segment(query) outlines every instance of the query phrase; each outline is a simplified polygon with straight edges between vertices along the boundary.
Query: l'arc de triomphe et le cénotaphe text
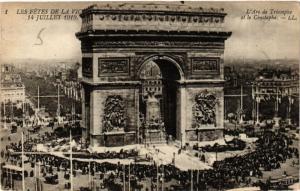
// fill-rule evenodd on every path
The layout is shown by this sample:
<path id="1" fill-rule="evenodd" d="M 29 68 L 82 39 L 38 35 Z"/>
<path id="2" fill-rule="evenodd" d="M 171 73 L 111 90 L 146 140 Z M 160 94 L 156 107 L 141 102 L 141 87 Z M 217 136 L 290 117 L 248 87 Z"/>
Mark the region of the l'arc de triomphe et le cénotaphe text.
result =
<path id="1" fill-rule="evenodd" d="M 210 141 L 223 137 L 224 99 L 223 85 L 224 81 L 224 56 L 225 40 L 231 36 L 231 32 L 225 31 L 224 26 L 224 21 L 226 14 L 223 9 L 194 7 L 159 5 L 151 4 L 124 4 L 92 5 L 81 12 L 82 24 L 80 32 L 76 33 L 76 37 L 81 41 L 82 58 L 83 112 L 83 122 L 84 126 L 83 135 L 91 146 L 117 146 L 149 142 L 155 142 L 170 139 L 179 141 L 183 144 L 198 141 Z M 161 106 L 155 106 L 155 95 L 149 91 L 149 96 L 144 99 L 148 102 L 146 112 L 141 112 L 143 83 L 140 76 L 143 69 L 148 63 L 157 64 L 161 74 L 162 93 Z M 154 119 L 149 119 L 150 113 Z"/>

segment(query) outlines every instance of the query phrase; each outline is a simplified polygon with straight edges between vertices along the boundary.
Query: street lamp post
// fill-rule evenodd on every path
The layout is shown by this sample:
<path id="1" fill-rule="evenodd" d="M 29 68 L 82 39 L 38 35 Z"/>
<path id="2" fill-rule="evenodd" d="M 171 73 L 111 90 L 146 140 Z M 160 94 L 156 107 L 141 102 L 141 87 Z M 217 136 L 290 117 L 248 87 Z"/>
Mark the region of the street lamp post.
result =
<path id="1" fill-rule="evenodd" d="M 259 124 L 259 108 L 260 98 L 258 95 L 256 98 L 256 124 Z"/>
<path id="2" fill-rule="evenodd" d="M 57 93 L 57 119 L 58 125 L 60 122 L 60 112 L 61 114 L 60 107 L 60 90 L 59 92 L 60 88 L 60 84 L 58 84 L 57 88 L 58 86 Z"/>
<path id="3" fill-rule="evenodd" d="M 193 170 L 191 168 L 191 191 L 193 191 Z"/>
<path id="4" fill-rule="evenodd" d="M 291 95 L 289 95 L 288 100 L 289 104 L 288 102 L 288 107 L 287 120 L 289 125 L 291 125 L 291 107 L 294 101 L 294 100 Z"/>
<path id="5" fill-rule="evenodd" d="M 161 178 L 162 178 L 161 191 L 165 190 L 164 189 L 164 167 L 162 164 L 162 169 Z"/>
<path id="6" fill-rule="evenodd" d="M 199 168 L 197 171 L 197 180 L 196 178 L 197 182 L 197 191 L 199 191 Z"/>
<path id="7" fill-rule="evenodd" d="M 37 169 L 37 155 L 35 155 L 35 160 L 34 169 L 35 183 L 36 181 L 35 188 L 37 191 L 38 189 L 38 183 L 39 183 L 37 179 L 38 178 L 37 175 L 37 171 L 36 173 Z"/>
<path id="8" fill-rule="evenodd" d="M 25 98 L 22 103 L 22 128 L 26 127 L 25 126 Z"/>
<path id="9" fill-rule="evenodd" d="M 24 134 L 22 130 L 22 138 L 21 136 L 22 145 L 22 189 L 25 190 L 25 178 L 24 167 L 25 169 L 24 164 L 24 135 L 23 134 Z"/>
<path id="10" fill-rule="evenodd" d="M 241 125 L 244 121 L 243 120 L 243 85 L 241 85 L 241 94 L 240 101 L 241 99 L 240 103 L 241 101 L 240 106 L 240 120 L 239 122 Z"/>
<path id="11" fill-rule="evenodd" d="M 129 165 L 129 171 L 128 175 L 129 173 L 128 181 L 128 185 L 129 191 L 130 191 L 131 188 L 129 187 L 131 186 L 130 183 L 130 162 Z"/>
<path id="12" fill-rule="evenodd" d="M 159 167 L 158 169 L 158 164 L 156 162 L 157 172 L 157 180 L 156 191 L 158 191 L 159 179 L 159 173 L 158 175 L 159 171 L 158 173 Z"/>
<path id="13" fill-rule="evenodd" d="M 126 184 L 125 173 L 125 163 L 123 166 L 123 191 L 124 191 L 126 190 L 125 185 L 126 185 L 125 182 Z"/>
<path id="14" fill-rule="evenodd" d="M 278 116 L 279 104 L 281 102 L 281 98 L 279 96 L 279 90 L 280 89 L 276 88 L 276 92 L 275 105 L 275 111 L 274 120 L 275 122 L 274 127 L 279 127 L 279 120 Z"/>
<path id="15" fill-rule="evenodd" d="M 5 104 L 6 100 L 4 98 L 4 104 L 3 102 L 4 107 L 3 108 L 4 122 L 4 129 L 8 128 L 6 126 L 6 105 Z"/>
<path id="16" fill-rule="evenodd" d="M 89 184 L 89 188 L 91 188 L 91 177 L 90 170 L 91 172 L 90 165 L 91 165 L 89 160 L 88 169 L 88 178 Z"/>
<path id="17" fill-rule="evenodd" d="M 73 191 L 73 163 L 72 159 L 73 161 L 72 154 L 72 133 L 70 128 L 70 185 L 71 183 L 70 187 L 70 190 Z"/>
<path id="18" fill-rule="evenodd" d="M 254 111 L 256 110 L 255 107 L 256 106 L 255 93 L 253 83 L 252 86 L 252 119 L 254 123 L 256 112 Z"/>

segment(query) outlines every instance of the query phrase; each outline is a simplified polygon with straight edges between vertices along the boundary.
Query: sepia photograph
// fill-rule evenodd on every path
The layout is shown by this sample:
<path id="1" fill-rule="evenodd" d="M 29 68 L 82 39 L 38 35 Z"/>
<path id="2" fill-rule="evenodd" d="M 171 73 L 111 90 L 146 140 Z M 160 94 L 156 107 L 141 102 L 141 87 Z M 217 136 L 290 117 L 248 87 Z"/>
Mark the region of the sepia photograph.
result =
<path id="1" fill-rule="evenodd" d="M 299 106 L 300 4 L 296 1 L 120 1 L 78 2 L 67 1 L 63 2 L 0 2 L 0 71 L 0 191 L 200 191 L 224 191 L 299 190 Z"/>

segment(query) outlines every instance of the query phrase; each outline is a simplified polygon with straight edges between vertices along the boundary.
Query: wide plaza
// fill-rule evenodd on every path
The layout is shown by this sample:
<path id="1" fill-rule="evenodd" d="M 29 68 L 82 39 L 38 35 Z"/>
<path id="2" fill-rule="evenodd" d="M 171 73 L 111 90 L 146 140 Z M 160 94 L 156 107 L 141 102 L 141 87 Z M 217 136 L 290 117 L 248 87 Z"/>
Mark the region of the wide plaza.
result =
<path id="1" fill-rule="evenodd" d="M 218 190 L 218 185 L 224 189 L 228 188 L 248 186 L 259 186 L 259 183 L 263 184 L 267 184 L 270 179 L 281 179 L 285 177 L 293 177 L 297 179 L 299 169 L 298 146 L 298 140 L 286 139 L 291 142 L 284 146 L 289 148 L 290 152 L 285 153 L 279 148 L 268 147 L 264 148 L 254 143 L 265 139 L 253 138 L 246 141 L 246 146 L 243 150 L 229 151 L 220 151 L 210 152 L 200 151 L 191 146 L 187 145 L 184 149 L 174 143 L 151 145 L 134 145 L 122 147 L 80 149 L 80 140 L 76 141 L 72 141 L 73 150 L 72 154 L 73 168 L 73 174 L 72 185 L 74 190 L 78 190 L 86 188 L 104 190 L 125 189 L 156 190 L 157 185 L 160 190 L 199 190 L 206 189 Z M 25 184 L 26 190 L 33 190 L 38 185 L 42 185 L 43 190 L 51 190 L 56 189 L 60 190 L 69 189 L 70 183 L 70 156 L 69 137 L 62 138 L 58 139 L 53 133 L 52 128 L 48 127 L 44 127 L 37 132 L 26 136 L 28 130 L 24 128 L 25 140 L 25 160 Z M 22 129 L 18 129 L 17 133 L 12 134 L 7 130 L 1 129 L 1 157 L 2 167 L 12 165 L 20 168 L 21 164 L 20 144 Z M 15 179 L 11 182 L 9 176 L 9 172 L 2 179 L 2 188 L 8 188 L 12 184 L 15 190 L 22 190 L 22 179 Z M 219 162 L 229 165 L 228 160 L 239 161 L 244 157 L 243 165 L 235 166 L 243 169 L 231 169 L 232 172 L 228 172 L 227 167 L 214 173 L 215 170 L 223 167 L 218 166 Z M 225 136 L 226 139 L 204 144 L 200 148 L 216 145 L 226 145 L 227 142 L 235 138 L 232 136 Z M 274 141 L 282 142 L 281 138 L 286 137 L 283 132 L 275 136 L 276 132 L 270 135 L 264 135 L 272 141 L 271 137 L 275 137 Z M 249 164 L 252 159 L 251 155 L 264 149 L 271 153 L 263 153 L 263 156 L 257 155 L 257 161 L 253 161 Z M 65 139 L 65 143 L 61 145 L 62 150 L 58 150 L 51 146 L 50 142 L 60 142 Z M 219 185 L 211 181 L 218 177 L 217 172 L 224 173 L 219 180 Z M 125 158 L 120 156 L 120 153 L 130 153 L 130 151 L 136 151 L 130 156 Z M 46 177 L 52 177 L 57 175 L 57 182 L 52 182 Z M 264 161 L 273 161 L 274 165 L 268 166 Z M 246 171 L 252 169 L 248 174 L 241 174 L 240 170 Z M 36 142 L 38 146 L 29 146 L 31 141 Z M 48 140 L 42 135 L 49 135 Z M 250 169 L 244 169 L 248 164 Z M 90 156 L 97 156 L 98 153 L 98 159 Z"/>

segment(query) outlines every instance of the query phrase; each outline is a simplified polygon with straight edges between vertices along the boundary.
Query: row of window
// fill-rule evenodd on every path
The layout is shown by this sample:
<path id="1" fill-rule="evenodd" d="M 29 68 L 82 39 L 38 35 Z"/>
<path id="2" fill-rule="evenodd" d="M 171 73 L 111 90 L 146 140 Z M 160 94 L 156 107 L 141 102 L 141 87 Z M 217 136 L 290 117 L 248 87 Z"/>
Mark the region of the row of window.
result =
<path id="1" fill-rule="evenodd" d="M 20 99 L 18 99 L 6 98 L 1 100 L 2 104 L 4 101 L 6 103 L 11 102 L 15 102 L 20 103 L 18 102 L 23 102 L 23 99 L 18 98 Z"/>
<path id="2" fill-rule="evenodd" d="M 21 93 L 6 93 L 3 95 L 9 97 L 12 96 L 22 96 L 25 94 Z"/>
<path id="3" fill-rule="evenodd" d="M 148 92 L 146 91 L 160 91 L 163 89 L 160 87 L 145 87 L 144 90 L 144 91 Z"/>
<path id="4" fill-rule="evenodd" d="M 159 80 L 147 80 L 146 83 L 150 85 L 160 85 L 161 83 L 161 81 Z"/>

